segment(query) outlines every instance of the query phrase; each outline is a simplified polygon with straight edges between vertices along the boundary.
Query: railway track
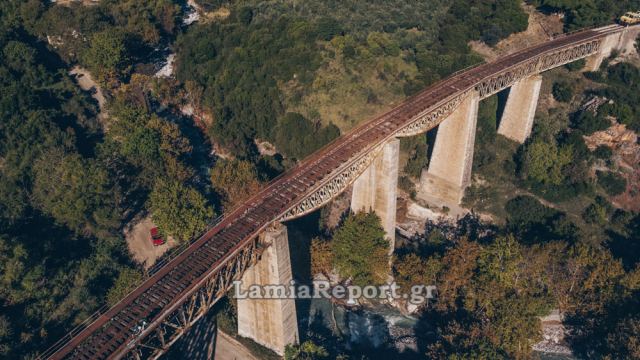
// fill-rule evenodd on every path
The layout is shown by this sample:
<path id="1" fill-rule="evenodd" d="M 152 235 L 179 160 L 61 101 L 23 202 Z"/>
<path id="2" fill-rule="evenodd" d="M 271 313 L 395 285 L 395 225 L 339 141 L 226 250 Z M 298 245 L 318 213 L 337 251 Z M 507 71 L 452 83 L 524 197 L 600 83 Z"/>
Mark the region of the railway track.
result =
<path id="1" fill-rule="evenodd" d="M 434 110 L 451 98 L 475 89 L 482 82 L 534 59 L 570 46 L 600 39 L 623 30 L 620 26 L 613 25 L 602 28 L 586 30 L 564 36 L 504 57 L 492 63 L 480 65 L 455 74 L 433 85 L 405 101 L 390 111 L 362 124 L 310 156 L 293 169 L 268 184 L 265 188 L 238 207 L 227 214 L 196 241 L 152 275 L 111 309 L 99 314 L 89 324 L 67 336 L 46 352 L 40 358 L 61 359 L 65 358 L 84 359 L 99 359 L 118 358 L 143 354 L 157 355 L 158 351 L 151 346 L 144 352 L 144 339 L 162 324 L 171 324 L 167 319 L 175 317 L 176 311 L 214 277 L 239 256 L 245 247 L 254 246 L 256 237 L 268 226 L 274 222 L 282 220 L 284 215 L 356 159 L 365 155 L 394 137 L 421 114 Z"/>

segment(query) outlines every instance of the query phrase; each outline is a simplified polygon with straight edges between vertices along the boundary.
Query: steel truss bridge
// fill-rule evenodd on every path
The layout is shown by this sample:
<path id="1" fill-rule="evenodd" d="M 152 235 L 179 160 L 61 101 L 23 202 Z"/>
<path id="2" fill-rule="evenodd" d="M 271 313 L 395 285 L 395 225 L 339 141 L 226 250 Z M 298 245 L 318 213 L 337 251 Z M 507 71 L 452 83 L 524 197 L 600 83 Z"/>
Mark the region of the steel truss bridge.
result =
<path id="1" fill-rule="evenodd" d="M 264 247 L 258 239 L 258 235 L 273 224 L 297 218 L 319 209 L 347 188 L 372 162 L 387 142 L 395 138 L 412 136 L 423 133 L 435 127 L 454 111 L 470 92 L 477 91 L 482 99 L 497 93 L 520 80 L 545 71 L 598 53 L 606 37 L 625 31 L 623 26 L 612 25 L 567 34 L 501 58 L 494 62 L 477 66 L 457 73 L 431 86 L 387 112 L 364 123 L 313 154 L 294 168 L 273 181 L 257 194 L 229 213 L 157 270 L 133 291 L 113 307 L 99 311 L 39 357 L 54 359 L 84 359 L 157 358 L 166 350 L 218 300 L 224 296 L 235 279 L 239 279 L 247 268 L 258 260 Z"/>

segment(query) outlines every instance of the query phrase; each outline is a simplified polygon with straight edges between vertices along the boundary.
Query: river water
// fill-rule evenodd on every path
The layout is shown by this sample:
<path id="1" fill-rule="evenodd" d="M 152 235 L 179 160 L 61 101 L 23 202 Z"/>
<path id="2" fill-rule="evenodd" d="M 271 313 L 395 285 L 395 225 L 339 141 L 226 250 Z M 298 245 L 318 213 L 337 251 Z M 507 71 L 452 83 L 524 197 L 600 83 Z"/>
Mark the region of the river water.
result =
<path id="1" fill-rule="evenodd" d="M 309 310 L 310 315 L 302 319 L 301 327 L 307 327 L 311 329 L 321 326 L 339 336 L 346 342 L 347 347 L 352 346 L 377 348 L 384 347 L 397 341 L 407 343 L 411 349 L 411 344 L 416 345 L 413 337 L 418 318 L 404 315 L 394 308 L 387 305 L 377 305 L 371 308 L 363 309 L 353 309 L 332 303 L 329 299 L 312 299 Z M 407 349 L 406 345 L 399 350 Z"/>

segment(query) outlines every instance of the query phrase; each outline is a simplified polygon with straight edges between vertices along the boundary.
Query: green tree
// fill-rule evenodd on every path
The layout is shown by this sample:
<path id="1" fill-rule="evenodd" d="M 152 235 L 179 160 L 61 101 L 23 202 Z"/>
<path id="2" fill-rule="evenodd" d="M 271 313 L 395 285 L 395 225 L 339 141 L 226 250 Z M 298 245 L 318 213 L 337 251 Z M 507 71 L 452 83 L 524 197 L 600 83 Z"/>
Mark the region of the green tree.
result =
<path id="1" fill-rule="evenodd" d="M 118 210 L 116 202 L 118 195 L 111 183 L 107 172 L 95 163 L 90 163 L 74 153 L 67 154 L 61 149 L 53 149 L 40 157 L 34 165 L 35 180 L 33 187 L 33 202 L 36 207 L 55 218 L 58 222 L 78 231 L 86 231 L 95 232 L 96 227 L 107 226 L 118 219 Z"/>
<path id="2" fill-rule="evenodd" d="M 323 346 L 316 344 L 309 339 L 301 344 L 296 344 L 292 345 L 290 344 L 285 347 L 285 352 L 284 356 L 285 360 L 310 360 L 323 359 L 328 357 L 329 355 L 325 348 Z"/>
<path id="3" fill-rule="evenodd" d="M 389 245 L 379 219 L 373 212 L 361 212 L 347 216 L 343 224 L 334 232 L 332 246 L 334 257 L 334 264 L 340 275 L 346 278 L 351 278 L 356 285 L 363 286 L 374 284 L 381 284 L 386 281 L 389 268 Z"/>
<path id="4" fill-rule="evenodd" d="M 315 151 L 325 144 L 338 137 L 340 133 L 338 128 L 333 124 L 320 128 L 316 128 L 313 123 L 297 113 L 287 113 L 283 118 L 279 120 L 278 125 L 275 130 L 275 145 L 279 151 L 288 156 L 297 159 L 301 159 Z"/>
<path id="5" fill-rule="evenodd" d="M 261 186 L 255 167 L 251 162 L 240 160 L 224 160 L 220 159 L 216 163 L 212 170 L 210 176 L 213 187 L 217 193 L 221 195 L 224 207 L 228 210 L 241 203 L 241 202 L 259 191 Z"/>
<path id="6" fill-rule="evenodd" d="M 157 181 L 149 197 L 150 203 L 150 207 L 154 221 L 163 231 L 174 236 L 179 240 L 186 241 L 203 232 L 206 228 L 208 222 L 212 220 L 214 216 L 213 209 L 207 203 L 205 198 L 194 188 L 184 185 L 180 181 L 162 180 Z"/>
<path id="7" fill-rule="evenodd" d="M 585 208 L 582 214 L 584 220 L 588 223 L 598 224 L 601 225 L 605 225 L 608 219 L 606 208 L 594 203 Z"/>
<path id="8" fill-rule="evenodd" d="M 496 238 L 489 246 L 485 247 L 478 261 L 478 270 L 483 278 L 483 282 L 489 282 L 497 284 L 504 288 L 516 288 L 518 280 L 522 278 L 521 272 L 524 262 L 522 249 L 520 245 L 512 235 Z"/>
<path id="9" fill-rule="evenodd" d="M 13 334 L 13 328 L 11 323 L 9 319 L 4 315 L 0 315 L 0 356 L 7 356 L 12 350 L 12 346 L 10 342 L 11 338 Z"/>
<path id="10" fill-rule="evenodd" d="M 568 82 L 564 81 L 560 81 L 553 84 L 552 92 L 553 96 L 557 101 L 564 102 L 570 102 L 573 97 L 573 91 L 571 86 Z"/>
<path id="11" fill-rule="evenodd" d="M 574 61 L 565 65 L 566 68 L 571 71 L 574 72 L 583 70 L 586 64 L 586 60 L 584 59 L 579 59 L 581 60 Z"/>
<path id="12" fill-rule="evenodd" d="M 589 111 L 581 111 L 574 115 L 571 120 L 571 126 L 581 131 L 586 135 L 590 135 L 597 131 L 601 131 L 606 129 L 611 125 L 610 121 L 606 119 L 604 111 L 608 109 L 605 107 L 602 112 L 601 112 L 596 115 Z"/>
<path id="13" fill-rule="evenodd" d="M 129 70 L 129 54 L 125 43 L 126 35 L 124 31 L 116 28 L 111 28 L 94 34 L 89 42 L 89 46 L 83 53 L 81 57 L 82 61 L 96 78 L 101 82 L 106 84 L 109 80 L 116 80 L 127 74 Z"/>
<path id="14" fill-rule="evenodd" d="M 627 180 L 623 177 L 613 172 L 596 171 L 598 182 L 605 190 L 609 195 L 614 196 L 619 195 L 625 192 L 627 187 Z"/>
<path id="15" fill-rule="evenodd" d="M 573 151 L 570 146 L 558 147 L 555 142 L 547 142 L 540 140 L 536 140 L 525 147 L 523 163 L 523 174 L 527 177 L 539 183 L 559 185 L 564 180 L 563 168 L 571 163 L 573 159 Z"/>
<path id="16" fill-rule="evenodd" d="M 143 276 L 141 272 L 135 269 L 129 268 L 123 268 L 120 272 L 113 286 L 109 290 L 107 294 L 107 303 L 111 305 L 115 304 L 121 300 L 130 292 L 136 288 L 143 280 Z"/>
<path id="17" fill-rule="evenodd" d="M 404 170 L 407 174 L 415 179 L 419 178 L 423 169 L 428 165 L 428 151 L 427 138 L 426 134 L 409 138 L 403 138 L 401 141 L 401 146 L 402 150 L 407 151 L 409 154 Z"/>

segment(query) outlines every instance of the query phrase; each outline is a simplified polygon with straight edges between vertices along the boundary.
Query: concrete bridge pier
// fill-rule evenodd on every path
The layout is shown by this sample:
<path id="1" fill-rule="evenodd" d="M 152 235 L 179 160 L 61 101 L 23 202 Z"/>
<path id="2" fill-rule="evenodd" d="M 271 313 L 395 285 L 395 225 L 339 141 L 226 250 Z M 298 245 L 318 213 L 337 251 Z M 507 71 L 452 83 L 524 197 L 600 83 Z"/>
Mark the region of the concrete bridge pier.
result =
<path id="1" fill-rule="evenodd" d="M 528 138 L 531 132 L 540 93 L 542 82 L 542 76 L 536 75 L 531 77 L 520 80 L 510 88 L 507 100 L 498 129 L 498 133 L 517 142 L 522 143 Z"/>
<path id="2" fill-rule="evenodd" d="M 422 173 L 420 181 L 420 189 L 419 196 L 428 202 L 440 205 L 458 205 L 463 198 L 466 187 L 470 184 L 479 101 L 479 95 L 476 91 L 472 91 L 453 113 L 446 118 L 439 126 L 429 166 Z"/>
<path id="3" fill-rule="evenodd" d="M 288 299 L 238 299 L 237 303 L 238 319 L 238 334 L 251 339 L 283 356 L 286 345 L 300 342 L 296 314 L 295 299 Z M 286 226 L 278 223 L 261 234 L 261 242 L 268 245 L 258 262 L 244 272 L 241 288 L 243 293 L 248 291 L 251 285 L 283 285 L 290 286 L 292 275 L 287 230 Z"/>
<path id="4" fill-rule="evenodd" d="M 373 162 L 354 182 L 352 195 L 351 208 L 354 212 L 373 210 L 380 217 L 383 228 L 390 243 L 390 253 L 393 253 L 395 245 L 396 210 L 397 190 L 399 159 L 399 140 L 395 139 L 384 145 L 382 152 Z"/>

